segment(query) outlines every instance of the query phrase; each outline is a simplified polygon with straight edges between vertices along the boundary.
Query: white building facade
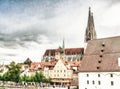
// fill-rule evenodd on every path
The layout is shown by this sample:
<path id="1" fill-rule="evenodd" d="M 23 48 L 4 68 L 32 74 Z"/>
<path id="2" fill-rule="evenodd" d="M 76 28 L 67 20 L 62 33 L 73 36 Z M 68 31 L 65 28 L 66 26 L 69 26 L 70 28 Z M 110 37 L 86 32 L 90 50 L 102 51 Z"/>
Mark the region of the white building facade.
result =
<path id="1" fill-rule="evenodd" d="M 79 89 L 119 89 L 120 87 L 120 72 L 81 72 L 83 73 L 79 73 Z"/>

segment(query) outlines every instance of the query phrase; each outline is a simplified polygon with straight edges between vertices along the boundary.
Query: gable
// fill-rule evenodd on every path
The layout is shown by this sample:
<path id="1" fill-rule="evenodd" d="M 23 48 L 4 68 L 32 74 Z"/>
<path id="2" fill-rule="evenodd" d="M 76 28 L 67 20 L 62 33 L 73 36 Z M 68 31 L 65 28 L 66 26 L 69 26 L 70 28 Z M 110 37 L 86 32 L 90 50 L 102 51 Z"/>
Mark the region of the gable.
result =
<path id="1" fill-rule="evenodd" d="M 67 69 L 63 62 L 61 61 L 63 60 L 58 60 L 58 61 L 53 69 L 54 70 L 60 69 L 64 70 L 68 70 Z"/>

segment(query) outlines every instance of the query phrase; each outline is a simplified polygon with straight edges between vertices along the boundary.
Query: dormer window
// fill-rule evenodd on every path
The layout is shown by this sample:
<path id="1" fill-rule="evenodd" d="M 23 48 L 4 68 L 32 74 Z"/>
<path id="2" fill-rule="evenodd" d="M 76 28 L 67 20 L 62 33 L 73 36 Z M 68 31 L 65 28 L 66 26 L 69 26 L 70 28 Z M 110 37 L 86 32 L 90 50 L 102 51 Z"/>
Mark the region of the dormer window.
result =
<path id="1" fill-rule="evenodd" d="M 97 68 L 98 69 L 100 69 L 99 65 Z"/>
<path id="2" fill-rule="evenodd" d="M 104 52 L 103 48 L 101 51 L 102 52 Z"/>
<path id="3" fill-rule="evenodd" d="M 103 61 L 99 60 L 98 63 L 101 63 Z"/>
<path id="4" fill-rule="evenodd" d="M 102 47 L 105 47 L 105 43 L 102 43 Z"/>
<path id="5" fill-rule="evenodd" d="M 104 55 L 100 55 L 101 59 L 103 56 Z"/>

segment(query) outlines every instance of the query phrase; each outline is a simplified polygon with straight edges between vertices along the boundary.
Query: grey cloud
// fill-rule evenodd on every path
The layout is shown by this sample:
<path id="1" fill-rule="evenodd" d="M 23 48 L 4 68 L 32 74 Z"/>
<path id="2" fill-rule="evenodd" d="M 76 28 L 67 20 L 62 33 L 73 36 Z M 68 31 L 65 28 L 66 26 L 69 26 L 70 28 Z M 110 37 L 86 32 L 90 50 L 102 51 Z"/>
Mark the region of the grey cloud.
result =
<path id="1" fill-rule="evenodd" d="M 17 54 L 13 53 L 15 54 L 9 53 L 1 53 L 0 55 L 5 56 L 17 56 Z"/>
<path id="2" fill-rule="evenodd" d="M 55 24 L 53 19 L 60 14 L 62 13 L 56 13 L 57 7 L 60 9 L 62 8 L 63 10 L 64 6 L 67 6 L 67 4 L 72 4 L 73 1 L 71 0 L 52 0 L 54 1 L 47 0 L 45 1 L 43 0 L 37 1 L 38 4 L 35 2 L 31 1 L 29 3 L 25 2 L 21 2 L 19 6 L 18 3 L 14 2 L 12 3 L 15 3 L 12 8 L 12 5 L 11 8 L 12 10 L 4 12 L 7 13 L 8 17 L 12 16 L 13 14 L 13 18 L 12 21 L 17 20 L 20 14 L 20 20 L 27 20 L 23 18 L 31 19 L 35 14 L 36 18 L 36 19 L 43 20 L 45 21 L 45 25 L 43 22 L 43 25 L 40 21 L 36 24 L 34 25 L 32 24 L 31 26 L 31 22 L 30 22 L 28 27 L 20 29 L 12 29 L 12 27 L 9 28 L 9 26 L 1 26 L 2 24 L 0 25 L 0 29 L 2 27 L 3 30 L 0 30 L 0 42 L 2 43 L 1 47 L 13 48 L 17 48 L 18 46 L 19 45 L 23 47 L 27 47 L 26 42 L 35 42 L 39 44 L 42 44 L 43 39 L 44 40 L 41 36 L 45 36 L 48 40 L 56 40 L 58 36 L 59 39 L 58 31 L 57 26 L 55 29 L 53 24 Z M 17 7 L 17 9 L 15 9 L 13 8 Z M 4 9 L 6 8 L 2 8 L 0 9 Z M 52 26 L 48 26 L 51 25 L 52 23 Z M 78 3 L 79 0 L 77 0 Z M 21 13 L 22 10 L 22 15 Z M 38 5 L 39 3 L 40 5 Z M 24 10 L 23 8 L 24 6 Z M 71 3 L 68 3 L 69 2 Z M 21 5 L 23 6 L 20 6 Z"/>
<path id="3" fill-rule="evenodd" d="M 50 30 L 42 29 L 44 30 L 32 28 L 31 29 L 25 30 L 17 31 L 13 33 L 8 34 L 4 34 L 0 33 L 0 41 L 2 45 L 0 45 L 2 47 L 13 48 L 17 48 L 17 45 L 19 45 L 23 47 L 27 47 L 28 46 L 24 43 L 29 42 L 35 42 L 39 44 L 42 44 L 42 42 L 44 39 L 43 40 L 41 36 L 45 36 L 49 41 L 55 34 L 56 33 L 51 33 L 51 31 Z"/>
<path id="4" fill-rule="evenodd" d="M 107 2 L 108 6 L 111 7 L 111 6 L 116 4 L 119 3 L 120 3 L 120 0 L 100 0 L 106 2 Z"/>
<path id="5" fill-rule="evenodd" d="M 120 0 L 109 0 L 113 3 L 120 3 Z"/>

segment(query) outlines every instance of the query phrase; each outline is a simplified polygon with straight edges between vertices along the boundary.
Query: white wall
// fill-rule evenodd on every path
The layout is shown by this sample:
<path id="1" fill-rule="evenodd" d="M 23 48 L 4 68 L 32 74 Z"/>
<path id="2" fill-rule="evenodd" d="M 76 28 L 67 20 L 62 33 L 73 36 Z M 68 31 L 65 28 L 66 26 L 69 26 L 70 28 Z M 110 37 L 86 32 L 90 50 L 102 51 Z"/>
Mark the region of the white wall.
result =
<path id="1" fill-rule="evenodd" d="M 79 89 L 120 89 L 120 72 L 80 72 L 78 76 L 79 76 Z M 112 80 L 114 84 L 112 85 L 111 86 L 111 82 Z M 114 77 L 111 77 L 111 73 L 113 76 Z M 89 84 L 86 82 L 89 81 Z M 98 83 L 100 80 L 100 84 Z M 99 73 L 100 77 L 98 75 Z M 94 85 L 93 83 L 94 80 Z M 88 77 L 87 75 L 88 73 Z"/>

